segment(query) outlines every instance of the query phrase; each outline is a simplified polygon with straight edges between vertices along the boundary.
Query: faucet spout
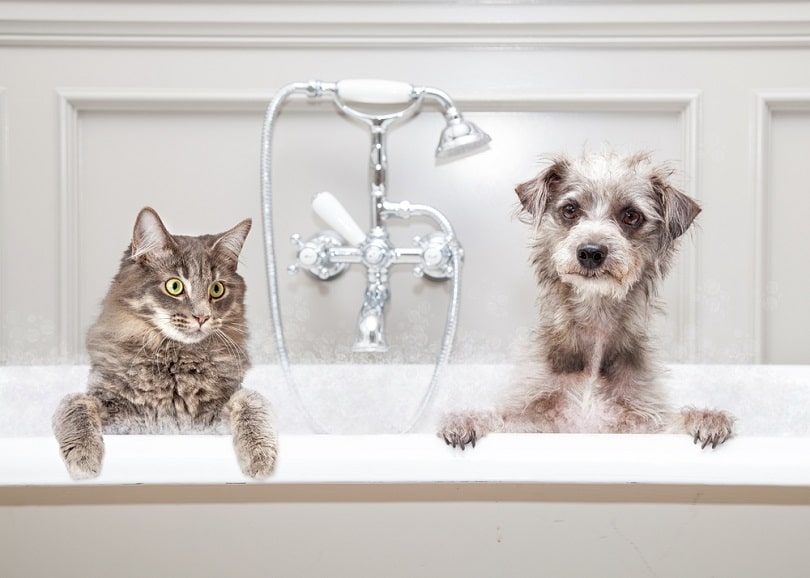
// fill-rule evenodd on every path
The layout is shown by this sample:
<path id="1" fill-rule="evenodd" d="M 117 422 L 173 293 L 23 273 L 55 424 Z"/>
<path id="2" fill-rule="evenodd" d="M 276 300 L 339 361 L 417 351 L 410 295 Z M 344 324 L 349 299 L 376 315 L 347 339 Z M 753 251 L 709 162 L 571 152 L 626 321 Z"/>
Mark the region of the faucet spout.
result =
<path id="1" fill-rule="evenodd" d="M 369 282 L 361 309 L 357 326 L 358 330 L 357 337 L 352 349 L 356 353 L 384 353 L 389 350 L 385 339 L 384 328 L 384 308 L 389 296 L 388 285 L 375 279 Z"/>

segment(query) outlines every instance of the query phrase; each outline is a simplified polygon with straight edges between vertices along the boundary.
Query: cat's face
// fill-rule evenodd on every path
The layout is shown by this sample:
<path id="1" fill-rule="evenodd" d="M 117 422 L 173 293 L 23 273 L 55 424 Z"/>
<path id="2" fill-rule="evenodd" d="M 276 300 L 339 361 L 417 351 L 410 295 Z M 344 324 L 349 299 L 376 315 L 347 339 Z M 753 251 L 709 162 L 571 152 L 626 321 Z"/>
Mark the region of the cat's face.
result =
<path id="1" fill-rule="evenodd" d="M 217 334 L 225 338 L 230 334 L 245 334 L 244 305 L 245 282 L 235 271 L 242 246 L 251 226 L 249 218 L 224 234 L 193 237 L 170 235 L 155 211 L 145 207 L 136 220 L 131 248 L 131 258 L 138 267 L 137 291 L 127 291 L 127 304 L 143 319 L 168 339 L 187 344 L 197 343 Z"/>

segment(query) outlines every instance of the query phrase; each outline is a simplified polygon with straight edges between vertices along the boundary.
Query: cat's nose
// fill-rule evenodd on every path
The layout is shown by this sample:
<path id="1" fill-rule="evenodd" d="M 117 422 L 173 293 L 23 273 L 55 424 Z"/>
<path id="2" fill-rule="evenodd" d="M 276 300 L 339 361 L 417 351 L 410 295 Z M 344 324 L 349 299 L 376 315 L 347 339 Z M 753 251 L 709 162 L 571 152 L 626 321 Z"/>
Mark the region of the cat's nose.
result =
<path id="1" fill-rule="evenodd" d="M 202 327 L 207 320 L 210 319 L 210 315 L 196 315 L 196 314 L 192 316 L 198 321 L 200 327 Z"/>

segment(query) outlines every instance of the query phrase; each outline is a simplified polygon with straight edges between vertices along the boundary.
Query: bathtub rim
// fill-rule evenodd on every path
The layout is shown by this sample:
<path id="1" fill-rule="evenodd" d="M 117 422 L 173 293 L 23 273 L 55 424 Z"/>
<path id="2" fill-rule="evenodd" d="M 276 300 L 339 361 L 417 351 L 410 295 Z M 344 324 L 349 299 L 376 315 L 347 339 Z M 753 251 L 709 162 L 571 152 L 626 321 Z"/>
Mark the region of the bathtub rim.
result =
<path id="1" fill-rule="evenodd" d="M 119 486 L 141 485 L 166 486 L 275 485 L 279 486 L 352 485 L 492 484 L 499 485 L 588 485 L 611 486 L 642 485 L 744 487 L 810 487 L 810 436 L 740 436 L 713 450 L 699 450 L 687 436 L 671 434 L 493 434 L 465 452 L 445 446 L 443 442 L 430 434 L 328 436 L 284 434 L 280 435 L 280 457 L 274 476 L 260 481 L 247 479 L 238 469 L 229 436 L 209 435 L 138 436 L 105 436 L 106 452 L 103 473 L 94 480 L 75 482 L 70 479 L 59 456 L 56 442 L 52 437 L 0 438 L 0 488 L 23 487 Z"/>

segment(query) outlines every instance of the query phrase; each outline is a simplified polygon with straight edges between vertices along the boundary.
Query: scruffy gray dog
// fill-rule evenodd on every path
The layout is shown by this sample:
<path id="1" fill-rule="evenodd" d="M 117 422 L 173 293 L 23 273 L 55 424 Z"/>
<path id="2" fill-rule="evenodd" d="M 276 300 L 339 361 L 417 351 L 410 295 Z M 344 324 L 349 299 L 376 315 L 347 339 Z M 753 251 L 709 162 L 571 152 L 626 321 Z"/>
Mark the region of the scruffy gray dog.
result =
<path id="1" fill-rule="evenodd" d="M 557 157 L 533 179 L 517 186 L 521 217 L 533 225 L 531 256 L 539 289 L 539 321 L 528 360 L 520 366 L 513 392 L 496 411 L 448 414 L 439 426 L 439 434 L 450 446 L 463 448 L 490 432 L 605 432 L 626 433 L 687 432 L 701 447 L 716 446 L 732 436 L 734 418 L 725 412 L 692 408 L 670 411 L 656 382 L 660 371 L 652 360 L 647 328 L 655 310 L 658 284 L 668 271 L 677 243 L 701 210 L 697 203 L 669 183 L 674 170 L 665 165 L 654 164 L 646 154 L 622 156 L 613 153 L 585 154 L 579 158 Z"/>

